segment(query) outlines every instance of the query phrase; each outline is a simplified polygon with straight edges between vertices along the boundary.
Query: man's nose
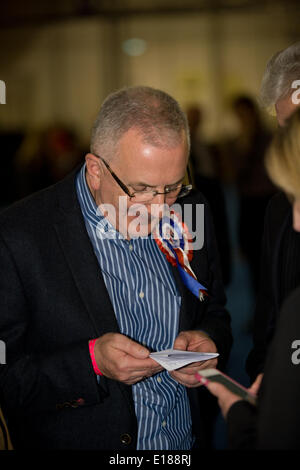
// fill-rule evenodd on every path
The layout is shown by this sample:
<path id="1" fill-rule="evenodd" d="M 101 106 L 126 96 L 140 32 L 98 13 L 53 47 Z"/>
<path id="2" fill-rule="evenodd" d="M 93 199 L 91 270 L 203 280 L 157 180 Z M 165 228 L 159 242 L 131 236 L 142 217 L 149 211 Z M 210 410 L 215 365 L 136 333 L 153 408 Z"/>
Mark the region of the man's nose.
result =
<path id="1" fill-rule="evenodd" d="M 165 204 L 166 196 L 166 194 L 164 193 L 157 193 L 154 197 L 152 203 L 154 204 L 161 205 Z"/>
<path id="2" fill-rule="evenodd" d="M 165 202 L 165 195 L 161 194 L 155 196 L 148 207 L 148 211 L 151 215 L 151 217 L 155 219 L 159 219 L 165 214 L 168 209 L 169 211 L 169 207 Z"/>

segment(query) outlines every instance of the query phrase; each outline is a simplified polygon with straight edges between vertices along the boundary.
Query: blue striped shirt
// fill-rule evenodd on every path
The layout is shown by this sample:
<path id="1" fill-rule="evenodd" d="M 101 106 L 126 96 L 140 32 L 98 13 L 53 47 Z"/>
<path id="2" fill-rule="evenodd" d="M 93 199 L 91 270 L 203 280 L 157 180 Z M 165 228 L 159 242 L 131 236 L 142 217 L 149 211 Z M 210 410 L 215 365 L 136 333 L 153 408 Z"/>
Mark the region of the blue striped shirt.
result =
<path id="1" fill-rule="evenodd" d="M 110 297 L 121 333 L 155 351 L 171 348 L 178 333 L 179 314 L 181 301 L 169 264 L 155 242 L 151 237 L 143 237 L 126 240 L 99 211 L 86 182 L 84 165 L 78 175 L 76 182 L 77 193 L 87 230 L 102 272 L 105 284 Z M 160 373 L 132 385 L 132 391 L 138 425 L 137 449 L 170 450 L 189 450 L 192 446 L 191 414 L 186 388 L 177 382 L 165 370 Z M 117 236 L 109 238 L 99 237 L 100 233 L 108 232 Z"/>

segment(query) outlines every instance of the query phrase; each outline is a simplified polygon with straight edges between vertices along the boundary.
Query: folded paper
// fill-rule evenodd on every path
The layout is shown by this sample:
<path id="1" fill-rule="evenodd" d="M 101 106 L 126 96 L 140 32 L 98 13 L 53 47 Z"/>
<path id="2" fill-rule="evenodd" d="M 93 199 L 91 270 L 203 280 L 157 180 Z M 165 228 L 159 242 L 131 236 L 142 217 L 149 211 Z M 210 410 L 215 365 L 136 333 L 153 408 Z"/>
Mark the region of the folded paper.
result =
<path id="1" fill-rule="evenodd" d="M 150 354 L 150 357 L 164 367 L 166 370 L 171 371 L 185 366 L 191 363 L 204 361 L 218 357 L 220 355 L 217 353 L 206 353 L 200 352 L 186 351 L 171 349 L 162 351 L 156 352 Z"/>

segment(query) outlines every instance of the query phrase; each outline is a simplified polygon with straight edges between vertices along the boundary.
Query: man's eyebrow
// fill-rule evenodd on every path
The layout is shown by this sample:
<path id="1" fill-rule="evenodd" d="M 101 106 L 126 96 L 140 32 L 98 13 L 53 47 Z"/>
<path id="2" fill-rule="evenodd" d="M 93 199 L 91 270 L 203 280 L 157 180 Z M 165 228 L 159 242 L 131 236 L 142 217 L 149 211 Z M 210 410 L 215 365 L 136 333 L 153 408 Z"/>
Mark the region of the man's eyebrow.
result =
<path id="1" fill-rule="evenodd" d="M 151 185 L 147 184 L 149 183 L 139 182 L 132 182 L 127 184 L 130 186 L 141 186 L 145 187 L 154 188 L 158 186 Z M 178 184 L 182 182 L 185 176 L 184 176 L 181 178 L 176 182 L 166 185 L 164 186 L 173 186 Z"/>

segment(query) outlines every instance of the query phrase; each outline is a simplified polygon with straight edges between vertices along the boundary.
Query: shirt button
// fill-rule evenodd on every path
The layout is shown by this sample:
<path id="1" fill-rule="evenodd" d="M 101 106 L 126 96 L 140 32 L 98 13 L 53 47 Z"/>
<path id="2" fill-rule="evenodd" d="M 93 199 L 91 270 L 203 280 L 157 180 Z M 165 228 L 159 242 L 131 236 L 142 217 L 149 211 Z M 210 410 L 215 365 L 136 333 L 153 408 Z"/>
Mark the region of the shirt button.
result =
<path id="1" fill-rule="evenodd" d="M 139 294 L 139 296 L 141 299 L 144 298 L 144 292 L 141 291 Z"/>
<path id="2" fill-rule="evenodd" d="M 133 245 L 131 244 L 129 244 L 129 250 L 132 251 L 133 249 Z"/>
<path id="3" fill-rule="evenodd" d="M 129 445 L 132 441 L 132 439 L 130 435 L 126 433 L 124 434 L 122 434 L 120 438 L 122 444 L 127 445 Z"/>
<path id="4" fill-rule="evenodd" d="M 162 422 L 162 426 L 165 427 L 166 425 L 167 424 L 165 420 Z"/>
<path id="5" fill-rule="evenodd" d="M 157 377 L 157 380 L 160 384 L 162 381 L 161 377 Z"/>

